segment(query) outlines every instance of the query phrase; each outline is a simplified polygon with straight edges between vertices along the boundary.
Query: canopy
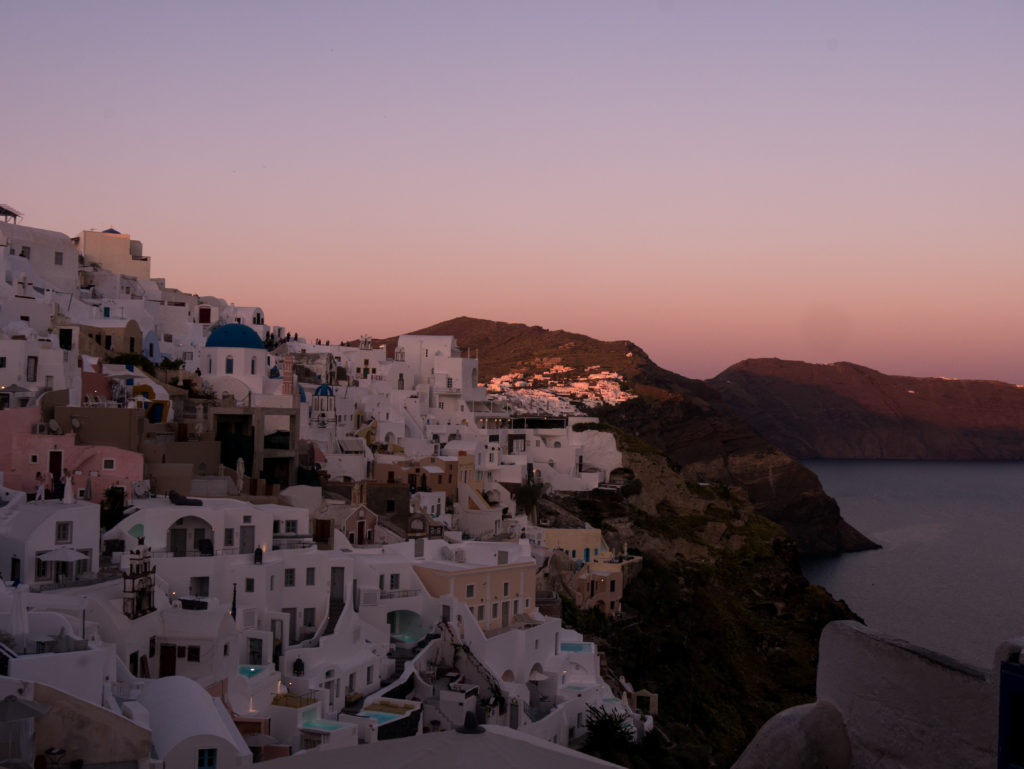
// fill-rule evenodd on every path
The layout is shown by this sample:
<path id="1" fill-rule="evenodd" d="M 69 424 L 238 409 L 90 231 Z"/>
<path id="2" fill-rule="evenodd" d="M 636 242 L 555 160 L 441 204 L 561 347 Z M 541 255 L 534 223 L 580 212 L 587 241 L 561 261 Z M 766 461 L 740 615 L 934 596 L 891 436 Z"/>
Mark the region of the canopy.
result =
<path id="1" fill-rule="evenodd" d="M 71 548 L 58 548 L 47 552 L 39 556 L 39 560 L 46 562 L 60 562 L 69 563 L 88 559 L 87 555 Z"/>
<path id="2" fill-rule="evenodd" d="M 21 697 L 15 694 L 9 694 L 0 701 L 0 722 L 6 722 L 33 718 L 44 715 L 49 711 L 49 706 L 38 703 Z"/>

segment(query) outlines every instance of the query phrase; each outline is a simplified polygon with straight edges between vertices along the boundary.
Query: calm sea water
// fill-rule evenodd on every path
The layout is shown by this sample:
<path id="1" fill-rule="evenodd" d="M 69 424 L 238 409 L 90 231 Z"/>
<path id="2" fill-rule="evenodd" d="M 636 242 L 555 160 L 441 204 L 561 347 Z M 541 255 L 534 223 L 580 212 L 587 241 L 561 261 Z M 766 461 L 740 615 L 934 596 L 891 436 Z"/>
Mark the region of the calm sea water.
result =
<path id="1" fill-rule="evenodd" d="M 977 463 L 849 461 L 828 460 L 804 463 L 819 476 L 826 492 L 838 500 L 844 519 L 882 546 L 881 550 L 804 561 L 804 571 L 810 581 L 825 587 L 836 597 L 845 600 L 871 627 L 987 669 L 991 666 L 996 645 L 1003 639 L 1024 634 L 1024 463 Z"/>

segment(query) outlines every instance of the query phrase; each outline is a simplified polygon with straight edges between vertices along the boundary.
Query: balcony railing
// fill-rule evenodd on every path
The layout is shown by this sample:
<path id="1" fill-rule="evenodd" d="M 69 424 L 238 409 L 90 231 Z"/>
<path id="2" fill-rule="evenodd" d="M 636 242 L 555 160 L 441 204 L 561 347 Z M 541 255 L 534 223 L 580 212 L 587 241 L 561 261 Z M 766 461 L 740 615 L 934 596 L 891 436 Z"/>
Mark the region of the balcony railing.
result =
<path id="1" fill-rule="evenodd" d="M 420 595 L 420 589 L 406 589 L 404 590 L 398 590 L 380 591 L 380 600 L 386 600 L 413 597 Z"/>

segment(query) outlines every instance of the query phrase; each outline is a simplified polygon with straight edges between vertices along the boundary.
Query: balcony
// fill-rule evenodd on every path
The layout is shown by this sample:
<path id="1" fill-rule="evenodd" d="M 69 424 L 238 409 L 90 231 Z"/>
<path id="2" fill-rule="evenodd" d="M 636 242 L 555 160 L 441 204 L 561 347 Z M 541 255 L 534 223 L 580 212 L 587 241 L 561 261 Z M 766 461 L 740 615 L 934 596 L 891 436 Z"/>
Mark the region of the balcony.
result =
<path id="1" fill-rule="evenodd" d="M 420 589 L 406 589 L 404 590 L 398 590 L 380 591 L 380 600 L 390 600 L 394 599 L 415 597 L 420 594 Z"/>
<path id="2" fill-rule="evenodd" d="M 304 695 L 289 693 L 281 693 L 274 696 L 271 705 L 276 706 L 294 708 L 301 708 L 316 704 L 318 701 L 317 697 L 308 694 Z"/>

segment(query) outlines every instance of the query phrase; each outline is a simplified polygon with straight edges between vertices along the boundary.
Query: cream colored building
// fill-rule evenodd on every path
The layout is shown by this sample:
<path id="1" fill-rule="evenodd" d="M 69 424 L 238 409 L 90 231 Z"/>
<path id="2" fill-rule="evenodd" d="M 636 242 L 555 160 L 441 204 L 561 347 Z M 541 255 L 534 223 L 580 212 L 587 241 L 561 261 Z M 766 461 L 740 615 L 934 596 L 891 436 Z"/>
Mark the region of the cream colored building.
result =
<path id="1" fill-rule="evenodd" d="M 142 241 L 132 240 L 129 235 L 110 228 L 103 231 L 90 230 L 81 232 L 72 239 L 84 261 L 95 263 L 109 271 L 146 280 L 150 279 L 150 258 L 142 254 Z"/>

